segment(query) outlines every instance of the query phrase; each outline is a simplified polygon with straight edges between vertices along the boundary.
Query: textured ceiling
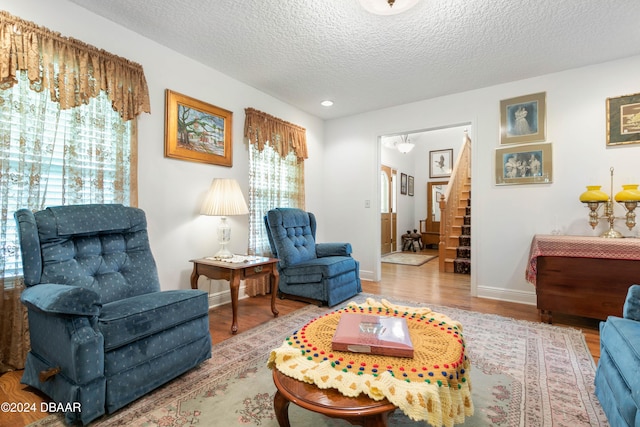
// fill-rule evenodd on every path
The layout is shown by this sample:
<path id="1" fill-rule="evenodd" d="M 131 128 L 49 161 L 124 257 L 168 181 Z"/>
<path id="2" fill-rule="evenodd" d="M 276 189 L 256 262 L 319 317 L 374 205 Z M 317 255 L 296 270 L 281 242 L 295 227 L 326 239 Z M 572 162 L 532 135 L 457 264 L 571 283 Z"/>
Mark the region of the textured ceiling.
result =
<path id="1" fill-rule="evenodd" d="M 640 54 L 640 0 L 421 0 L 416 7 L 403 14 L 391 16 L 377 16 L 364 11 L 356 0 L 155 0 L 70 0 L 78 5 L 316 116 L 329 119 L 483 87 Z M 319 106 L 323 99 L 331 99 L 336 103 L 330 108 Z"/>

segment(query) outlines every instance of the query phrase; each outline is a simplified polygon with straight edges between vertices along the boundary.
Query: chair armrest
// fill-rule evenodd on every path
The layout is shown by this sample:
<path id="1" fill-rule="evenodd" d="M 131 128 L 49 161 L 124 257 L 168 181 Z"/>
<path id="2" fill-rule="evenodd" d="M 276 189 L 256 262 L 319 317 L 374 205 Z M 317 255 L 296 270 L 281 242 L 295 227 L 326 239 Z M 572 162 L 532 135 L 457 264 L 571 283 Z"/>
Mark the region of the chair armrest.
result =
<path id="1" fill-rule="evenodd" d="M 352 252 L 352 248 L 350 243 L 317 243 L 316 246 L 316 254 L 318 258 L 330 256 L 350 256 Z"/>
<path id="2" fill-rule="evenodd" d="M 98 294 L 91 290 L 83 287 L 58 284 L 40 284 L 28 288 L 23 291 L 21 295 L 21 301 L 30 308 L 46 313 L 55 314 L 62 314 L 84 316 L 98 316 L 101 310 L 102 305 Z"/>
<path id="3" fill-rule="evenodd" d="M 640 320 L 640 285 L 631 285 L 627 293 L 627 297 L 624 302 L 624 305 L 622 309 L 622 315 L 625 319 Z"/>

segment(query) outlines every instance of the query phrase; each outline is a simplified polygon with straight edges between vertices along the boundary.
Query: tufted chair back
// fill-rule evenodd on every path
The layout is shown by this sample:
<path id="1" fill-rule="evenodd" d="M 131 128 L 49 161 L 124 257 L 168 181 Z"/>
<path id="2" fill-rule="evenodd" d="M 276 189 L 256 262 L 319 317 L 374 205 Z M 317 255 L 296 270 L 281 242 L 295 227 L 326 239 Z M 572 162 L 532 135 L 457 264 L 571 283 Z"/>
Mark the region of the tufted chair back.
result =
<path id="1" fill-rule="evenodd" d="M 316 221 L 315 217 L 312 213 L 292 208 L 277 208 L 268 212 L 265 221 L 267 228 L 271 230 L 269 237 L 271 247 L 275 249 L 274 257 L 280 258 L 280 266 L 285 267 L 312 259 L 317 258 L 315 237 L 316 231 Z"/>
<path id="2" fill-rule="evenodd" d="M 82 205 L 53 207 L 34 213 L 26 209 L 19 210 L 15 215 L 19 228 L 25 282 L 28 287 L 44 283 L 57 283 L 87 288 L 97 293 L 102 304 L 160 290 L 156 265 L 151 252 L 146 227 L 146 218 L 142 210 L 117 204 L 109 205 Z"/>

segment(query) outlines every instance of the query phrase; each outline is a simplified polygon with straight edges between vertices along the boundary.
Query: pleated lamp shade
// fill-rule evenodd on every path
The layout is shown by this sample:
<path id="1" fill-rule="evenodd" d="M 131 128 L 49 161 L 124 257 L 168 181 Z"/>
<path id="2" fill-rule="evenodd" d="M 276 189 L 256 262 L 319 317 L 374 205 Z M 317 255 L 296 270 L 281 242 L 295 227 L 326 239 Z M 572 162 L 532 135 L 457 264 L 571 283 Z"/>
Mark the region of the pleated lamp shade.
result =
<path id="1" fill-rule="evenodd" d="M 227 221 L 227 216 L 244 215 L 249 213 L 248 208 L 238 182 L 233 179 L 214 179 L 211 184 L 210 188 L 201 207 L 200 213 L 203 215 L 216 216 L 220 217 L 217 233 L 220 249 L 213 257 L 223 259 L 233 257 L 233 253 L 227 247 L 231 239 L 231 229 Z"/>
<path id="2" fill-rule="evenodd" d="M 201 207 L 200 213 L 204 215 L 217 216 L 224 216 L 245 215 L 249 213 L 248 208 L 238 182 L 234 179 L 214 179 L 211 184 L 210 188 Z"/>

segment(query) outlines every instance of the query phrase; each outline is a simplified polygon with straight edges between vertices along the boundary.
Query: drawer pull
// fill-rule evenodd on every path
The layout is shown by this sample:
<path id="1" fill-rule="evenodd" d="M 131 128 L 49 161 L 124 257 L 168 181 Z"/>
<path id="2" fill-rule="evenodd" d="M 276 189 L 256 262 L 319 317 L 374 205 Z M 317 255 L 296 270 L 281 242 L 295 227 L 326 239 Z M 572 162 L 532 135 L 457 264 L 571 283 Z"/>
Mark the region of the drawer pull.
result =
<path id="1" fill-rule="evenodd" d="M 262 272 L 263 268 L 263 266 L 258 266 L 254 267 L 254 273 L 258 273 Z"/>

